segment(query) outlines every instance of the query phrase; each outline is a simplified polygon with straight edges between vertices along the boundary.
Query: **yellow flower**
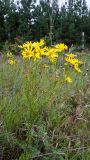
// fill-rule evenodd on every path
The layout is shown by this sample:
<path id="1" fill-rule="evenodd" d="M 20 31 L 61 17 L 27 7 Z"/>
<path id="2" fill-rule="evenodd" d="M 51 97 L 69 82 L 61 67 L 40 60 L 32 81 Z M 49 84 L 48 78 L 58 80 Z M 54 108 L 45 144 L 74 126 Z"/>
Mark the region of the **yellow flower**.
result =
<path id="1" fill-rule="evenodd" d="M 75 64 L 74 67 L 77 72 L 81 73 L 82 72 L 78 66 L 79 65 Z"/>
<path id="2" fill-rule="evenodd" d="M 70 83 L 72 83 L 72 78 L 69 76 L 65 76 L 65 80 Z"/>
<path id="3" fill-rule="evenodd" d="M 8 64 L 12 65 L 16 63 L 16 61 L 15 60 L 9 59 L 8 62 Z"/>
<path id="4" fill-rule="evenodd" d="M 44 40 L 40 40 L 40 42 L 36 42 L 32 43 L 31 41 L 29 42 L 24 43 L 21 47 L 20 45 L 19 48 L 21 48 L 21 53 L 24 59 L 28 59 L 33 58 L 35 62 L 37 58 L 38 59 L 41 58 L 41 52 L 44 52 L 42 48 L 41 48 L 44 44 Z"/>
<path id="5" fill-rule="evenodd" d="M 72 66 L 73 64 L 74 69 L 78 72 L 80 73 L 81 71 L 79 67 L 80 64 L 83 64 L 83 62 L 77 59 L 76 56 L 77 55 L 75 55 L 71 53 L 67 55 L 66 54 L 65 61 L 71 64 Z"/>
<path id="6" fill-rule="evenodd" d="M 61 43 L 60 44 L 56 44 L 55 47 L 59 53 L 60 52 L 61 52 L 68 49 L 68 48 L 65 44 Z"/>
<path id="7" fill-rule="evenodd" d="M 13 58 L 14 57 L 12 53 L 13 52 L 8 51 L 10 52 L 7 52 L 7 57 L 9 58 Z"/>
<path id="8" fill-rule="evenodd" d="M 46 43 L 45 42 L 43 39 L 40 39 L 39 45 L 42 46 Z"/>
<path id="9" fill-rule="evenodd" d="M 47 52 L 47 55 L 51 62 L 54 63 L 55 63 L 57 58 L 58 58 L 58 55 L 57 51 L 53 48 L 49 48 Z"/>
<path id="10" fill-rule="evenodd" d="M 28 59 L 33 58 L 35 62 L 37 59 L 43 58 L 42 57 L 44 56 L 49 58 L 49 59 L 52 63 L 56 62 L 56 60 L 58 57 L 58 52 L 60 52 L 68 48 L 67 47 L 67 46 L 61 43 L 56 45 L 52 48 L 48 48 L 47 46 L 44 46 L 45 43 L 43 39 L 41 39 L 40 42 L 33 42 L 33 44 L 30 40 L 30 42 L 23 43 L 25 44 L 19 46 L 20 49 L 21 47 L 21 53 L 24 59 Z"/>

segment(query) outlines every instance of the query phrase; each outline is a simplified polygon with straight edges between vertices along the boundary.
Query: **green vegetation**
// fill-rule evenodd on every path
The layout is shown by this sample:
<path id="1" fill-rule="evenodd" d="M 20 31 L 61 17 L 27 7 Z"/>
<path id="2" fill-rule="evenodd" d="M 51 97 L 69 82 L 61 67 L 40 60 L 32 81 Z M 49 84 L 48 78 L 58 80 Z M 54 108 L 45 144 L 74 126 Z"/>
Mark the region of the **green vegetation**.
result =
<path id="1" fill-rule="evenodd" d="M 0 51 L 3 47 L 3 44 L 5 44 L 6 40 L 10 42 L 15 43 L 15 39 L 21 38 L 24 42 L 27 40 L 37 41 L 41 39 L 39 38 L 44 38 L 48 45 L 50 44 L 50 35 L 52 35 L 52 39 L 53 43 L 59 42 L 63 42 L 69 44 L 69 45 L 74 44 L 81 44 L 82 36 L 82 32 L 86 33 L 85 34 L 85 43 L 88 44 L 90 43 L 90 11 L 87 6 L 86 0 L 67 0 L 68 3 L 66 3 L 61 6 L 59 4 L 57 0 L 53 0 L 52 6 L 51 4 L 51 0 L 42 0 L 38 1 L 41 3 L 37 3 L 38 0 L 19 0 L 14 2 L 13 0 L 0 0 Z"/>
<path id="2" fill-rule="evenodd" d="M 73 79 L 73 83 L 62 82 L 63 74 L 61 65 L 58 61 L 58 70 L 55 64 L 49 65 L 49 67 L 44 67 L 43 62 L 39 64 L 39 61 L 34 62 L 29 60 L 23 61 L 19 56 L 18 59 L 19 62 L 14 65 L 9 65 L 7 62 L 7 58 L 3 56 L 0 59 L 0 89 L 1 93 L 0 106 L 0 155 L 1 159 L 6 160 L 89 160 L 90 158 L 90 102 L 90 53 L 77 53 L 82 61 L 87 62 L 82 67 L 83 73 L 72 73 Z"/>
<path id="3" fill-rule="evenodd" d="M 68 0 L 61 6 L 59 5 L 57 0 L 46 0 L 41 0 L 37 4 L 38 0 L 20 0 L 16 1 L 12 0 L 0 0 L 0 160 L 90 160 L 90 54 L 89 50 L 84 51 L 85 47 L 90 45 L 90 11 L 88 8 L 85 0 Z"/>

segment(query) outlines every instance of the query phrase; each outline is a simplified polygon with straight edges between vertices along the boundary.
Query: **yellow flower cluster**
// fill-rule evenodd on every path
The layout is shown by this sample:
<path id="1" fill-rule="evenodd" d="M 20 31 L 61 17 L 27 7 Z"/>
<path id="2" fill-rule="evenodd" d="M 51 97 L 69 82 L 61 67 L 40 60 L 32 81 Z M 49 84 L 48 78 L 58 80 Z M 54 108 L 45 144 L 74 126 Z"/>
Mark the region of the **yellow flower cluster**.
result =
<path id="1" fill-rule="evenodd" d="M 71 64 L 77 72 L 81 72 L 81 68 L 80 70 L 79 65 L 83 64 L 84 63 L 76 58 L 78 57 L 74 54 L 70 53 L 71 54 L 67 54 L 65 58 L 65 61 Z"/>
<path id="2" fill-rule="evenodd" d="M 15 58 L 14 57 L 11 52 L 8 52 L 7 54 L 8 60 L 8 64 L 12 65 L 16 63 L 17 62 Z"/>
<path id="3" fill-rule="evenodd" d="M 43 39 L 41 39 L 40 42 L 30 42 L 32 41 L 27 42 L 22 45 L 19 45 L 19 47 L 21 50 L 21 54 L 24 59 L 33 59 L 35 62 L 37 59 L 41 59 L 42 57 L 46 57 L 53 63 L 55 63 L 58 57 L 59 57 L 59 53 L 60 53 L 68 49 L 68 47 L 64 44 L 63 43 L 57 44 L 52 47 L 49 47 L 45 46 L 45 43 Z M 70 75 L 68 74 L 69 72 L 68 67 L 70 63 L 70 66 L 74 66 L 73 67 L 77 72 L 81 72 L 80 65 L 84 63 L 83 62 L 79 60 L 78 59 L 76 55 L 71 53 L 67 54 L 68 53 L 64 54 L 64 59 L 62 60 L 64 64 L 64 69 L 65 73 L 64 74 L 65 81 L 69 83 L 72 83 L 72 79 Z M 8 63 L 11 65 L 15 64 L 17 62 L 11 52 L 8 52 L 7 55 L 8 59 Z M 47 68 L 49 67 L 46 63 L 45 65 L 44 63 L 43 68 Z M 64 62 L 63 60 L 65 60 L 65 64 Z"/>
<path id="4" fill-rule="evenodd" d="M 65 43 L 59 43 L 61 44 L 56 44 L 55 47 L 57 50 L 57 52 L 61 52 L 68 49 L 67 45 L 63 44 Z"/>
<path id="5" fill-rule="evenodd" d="M 62 44 L 58 44 L 50 48 L 46 46 L 45 47 L 45 43 L 43 39 L 41 39 L 40 42 L 30 42 L 32 41 L 28 42 L 24 43 L 24 44 L 19 46 L 20 49 L 21 47 L 21 53 L 24 59 L 30 59 L 30 58 L 34 59 L 35 62 L 36 60 L 42 58 L 44 55 L 44 57 L 48 57 L 49 59 L 52 63 L 55 62 L 58 56 L 58 53 L 64 51 L 65 49 L 66 51 L 68 47 L 64 44 L 60 43 Z"/>

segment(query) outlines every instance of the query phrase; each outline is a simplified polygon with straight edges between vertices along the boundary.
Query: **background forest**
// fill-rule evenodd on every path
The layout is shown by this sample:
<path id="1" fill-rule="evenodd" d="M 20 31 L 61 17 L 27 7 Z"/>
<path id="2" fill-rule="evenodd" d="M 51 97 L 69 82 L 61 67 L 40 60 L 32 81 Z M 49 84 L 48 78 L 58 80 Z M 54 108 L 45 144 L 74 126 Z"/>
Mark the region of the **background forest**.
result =
<path id="1" fill-rule="evenodd" d="M 35 41 L 41 39 L 39 38 L 44 38 L 49 45 L 50 41 L 50 34 L 52 34 L 52 39 L 53 43 L 59 42 L 63 42 L 70 45 L 73 43 L 74 44 L 81 44 L 81 40 L 82 32 L 86 33 L 85 34 L 85 43 L 88 44 L 90 43 L 90 11 L 88 8 L 85 0 L 69 0 L 65 2 L 66 3 L 61 6 L 60 6 L 57 0 L 53 0 L 52 5 L 50 0 L 40 0 L 39 4 L 36 0 L 23 0 L 19 1 L 7 0 L 0 0 L 0 49 L 2 49 L 2 47 L 5 41 L 15 42 L 15 39 L 19 38 L 23 40 L 24 41 L 31 40 Z"/>

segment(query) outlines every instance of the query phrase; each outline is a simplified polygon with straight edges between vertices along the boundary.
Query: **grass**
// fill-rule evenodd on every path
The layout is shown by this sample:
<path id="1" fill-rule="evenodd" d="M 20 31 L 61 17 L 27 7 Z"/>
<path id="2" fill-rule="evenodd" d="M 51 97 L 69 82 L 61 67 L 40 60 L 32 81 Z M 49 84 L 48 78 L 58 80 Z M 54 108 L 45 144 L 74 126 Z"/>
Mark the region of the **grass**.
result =
<path id="1" fill-rule="evenodd" d="M 0 88 L 1 92 L 0 107 L 0 154 L 1 160 L 89 160 L 90 158 L 90 110 L 90 53 L 85 53 L 81 55 L 81 59 L 87 63 L 82 67 L 83 73 L 79 74 L 75 73 L 72 73 L 73 81 L 72 85 L 62 81 L 63 77 L 63 73 L 61 67 L 54 65 L 50 65 L 49 68 L 45 68 L 42 63 L 36 62 L 37 63 L 29 62 L 22 62 L 12 66 L 8 64 L 5 58 L 6 57 L 0 58 Z"/>

